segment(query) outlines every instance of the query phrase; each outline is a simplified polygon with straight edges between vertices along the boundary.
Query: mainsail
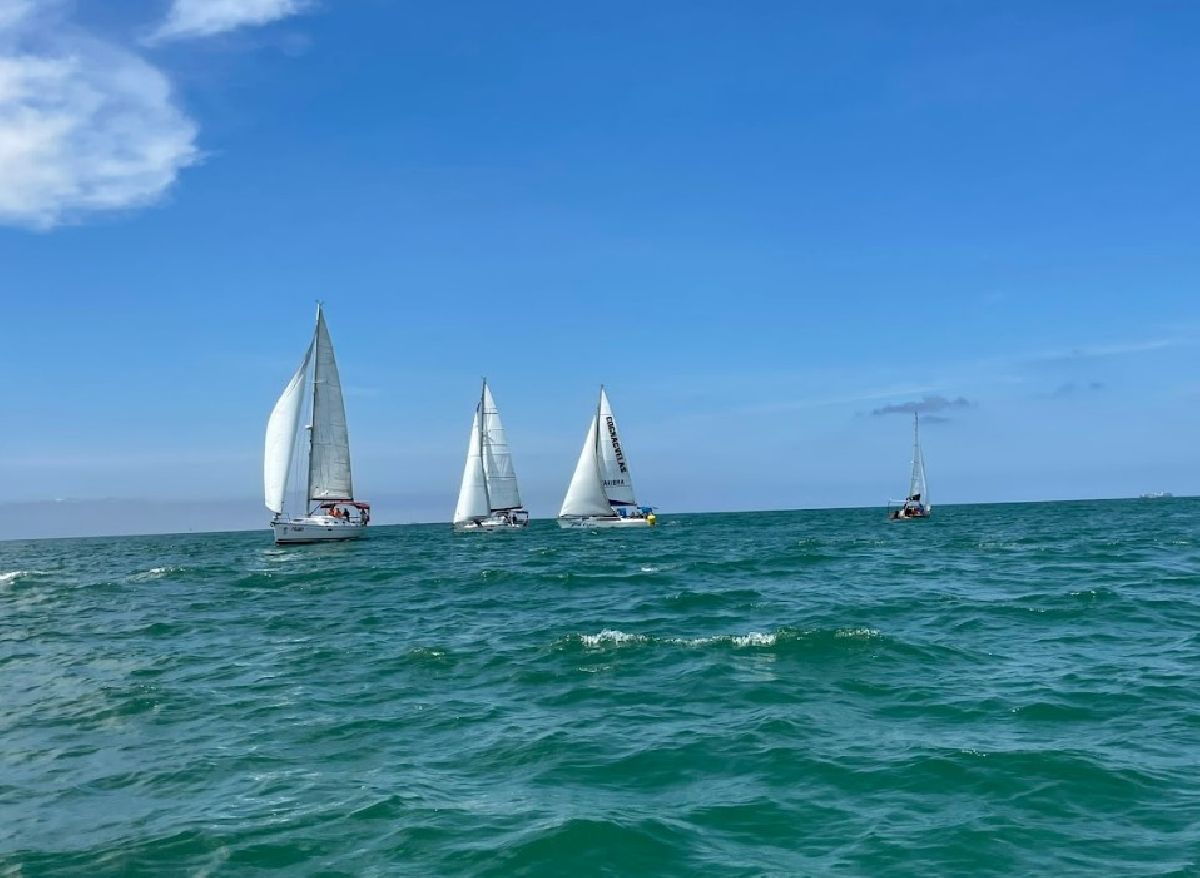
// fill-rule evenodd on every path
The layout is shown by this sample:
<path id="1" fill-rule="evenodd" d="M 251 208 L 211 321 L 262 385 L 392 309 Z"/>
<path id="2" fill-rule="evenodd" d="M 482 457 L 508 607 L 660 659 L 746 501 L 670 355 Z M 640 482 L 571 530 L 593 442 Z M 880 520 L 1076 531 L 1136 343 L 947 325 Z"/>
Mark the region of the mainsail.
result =
<path id="1" fill-rule="evenodd" d="M 611 504 L 617 506 L 633 506 L 637 505 L 628 464 L 620 440 L 614 415 L 603 386 L 600 393 L 599 414 L 599 442 L 600 464 L 604 489 Z"/>
<path id="2" fill-rule="evenodd" d="M 342 390 L 332 344 L 321 307 L 318 306 L 317 323 L 314 340 L 315 355 L 313 373 L 314 391 L 309 468 L 308 497 L 312 500 L 353 500 L 348 432 Z"/>
<path id="3" fill-rule="evenodd" d="M 559 513 L 560 517 L 611 515 L 612 511 L 604 486 L 599 456 L 599 428 L 600 413 L 598 409 L 589 426 L 577 465 Z"/>
<path id="4" fill-rule="evenodd" d="M 490 511 L 517 509 L 522 505 L 512 458 L 499 412 L 486 380 L 482 388 L 481 405 L 483 418 L 481 434 L 483 454 L 482 458 L 490 507 Z"/>
<path id="5" fill-rule="evenodd" d="M 313 349 L 311 342 L 301 364 L 285 388 L 272 411 L 266 428 L 264 455 L 264 488 L 265 504 L 272 512 L 281 513 L 287 488 L 288 476 L 295 449 L 295 441 L 304 400 L 307 373 Z"/>
<path id="6" fill-rule="evenodd" d="M 454 522 L 459 523 L 487 517 L 490 512 L 488 490 L 481 449 L 481 424 L 478 406 L 473 419 L 468 449 L 458 500 L 454 515 Z"/>
<path id="7" fill-rule="evenodd" d="M 925 506 L 929 506 L 926 481 L 924 460 L 919 441 L 919 416 L 914 413 L 914 440 L 912 464 L 912 471 L 908 496 L 908 500 L 917 500 Z"/>

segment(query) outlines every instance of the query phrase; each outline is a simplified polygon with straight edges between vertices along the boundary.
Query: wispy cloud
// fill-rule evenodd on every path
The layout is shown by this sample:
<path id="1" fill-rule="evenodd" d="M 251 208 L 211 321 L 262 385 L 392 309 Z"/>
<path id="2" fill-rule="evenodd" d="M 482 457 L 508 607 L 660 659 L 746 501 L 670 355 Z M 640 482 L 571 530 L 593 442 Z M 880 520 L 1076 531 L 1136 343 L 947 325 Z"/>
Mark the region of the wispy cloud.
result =
<path id="1" fill-rule="evenodd" d="M 1101 391 L 1105 389 L 1105 385 L 1101 382 L 1095 380 L 1086 382 L 1078 382 L 1072 381 L 1061 384 L 1052 391 L 1044 395 L 1050 399 L 1064 399 Z"/>
<path id="2" fill-rule="evenodd" d="M 213 36 L 243 27 L 264 25 L 302 12 L 311 5 L 307 0 L 174 0 L 163 23 L 154 31 L 149 41 L 153 43 L 172 40 Z"/>
<path id="3" fill-rule="evenodd" d="M 181 169 L 197 161 L 196 126 L 176 104 L 169 80 L 160 70 L 125 48 L 78 29 L 63 19 L 60 3 L 16 0 L 0 9 L 0 223 L 44 230 L 88 212 L 124 209 L 154 202 L 172 185 Z"/>
<path id="4" fill-rule="evenodd" d="M 1170 348 L 1186 343 L 1183 339 L 1171 337 L 1156 338 L 1106 344 L 1082 345 L 1060 350 L 1044 352 L 1027 358 L 1027 362 L 1034 364 L 1045 364 L 1052 365 L 1094 359 L 1115 357 L 1150 352 Z"/>
<path id="5" fill-rule="evenodd" d="M 896 404 L 891 404 L 872 410 L 871 415 L 876 416 L 883 416 L 897 414 L 931 413 L 970 408 L 974 403 L 962 396 L 952 399 L 939 395 L 928 395 L 922 399 Z"/>

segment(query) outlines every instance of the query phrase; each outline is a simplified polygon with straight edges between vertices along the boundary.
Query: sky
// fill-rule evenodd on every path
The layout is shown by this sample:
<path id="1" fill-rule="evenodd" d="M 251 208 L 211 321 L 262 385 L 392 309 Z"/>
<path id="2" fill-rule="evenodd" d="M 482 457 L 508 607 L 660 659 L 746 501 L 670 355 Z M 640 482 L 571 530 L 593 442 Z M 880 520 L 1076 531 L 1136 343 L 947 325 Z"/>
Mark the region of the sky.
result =
<path id="1" fill-rule="evenodd" d="M 1177 2 L 880 2 L 433 3 L 374 0 L 0 0 L 0 288 L 4 315 L 1 474 L 7 489 L 0 536 L 262 527 L 261 460 L 265 418 L 309 342 L 316 299 L 323 299 L 346 390 L 357 494 L 376 505 L 375 521 L 448 521 L 454 506 L 480 376 L 487 375 L 503 413 L 527 505 L 536 517 L 556 514 L 602 381 L 609 389 L 640 500 L 666 512 L 880 505 L 906 489 L 912 409 L 920 408 L 933 503 L 1125 496 L 1153 490 L 1200 494 L 1200 54 L 1200 5 Z"/>

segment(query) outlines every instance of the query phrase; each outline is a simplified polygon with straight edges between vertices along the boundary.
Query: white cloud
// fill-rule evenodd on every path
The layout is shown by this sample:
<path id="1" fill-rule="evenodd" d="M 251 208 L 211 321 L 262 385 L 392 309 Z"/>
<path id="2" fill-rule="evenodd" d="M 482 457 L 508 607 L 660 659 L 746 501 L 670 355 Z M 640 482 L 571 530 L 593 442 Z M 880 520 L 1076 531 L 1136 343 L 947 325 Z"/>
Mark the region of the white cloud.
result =
<path id="1" fill-rule="evenodd" d="M 152 37 L 152 41 L 162 41 L 174 39 L 211 36 L 245 26 L 262 25 L 299 13 L 308 5 L 306 0 L 174 0 L 166 20 Z"/>
<path id="2" fill-rule="evenodd" d="M 10 0 L 0 7 L 0 223 L 44 229 L 88 212 L 117 210 L 147 204 L 161 197 L 184 167 L 197 161 L 196 126 L 175 103 L 171 85 L 163 73 L 127 49 L 84 33 L 59 18 L 57 3 Z"/>

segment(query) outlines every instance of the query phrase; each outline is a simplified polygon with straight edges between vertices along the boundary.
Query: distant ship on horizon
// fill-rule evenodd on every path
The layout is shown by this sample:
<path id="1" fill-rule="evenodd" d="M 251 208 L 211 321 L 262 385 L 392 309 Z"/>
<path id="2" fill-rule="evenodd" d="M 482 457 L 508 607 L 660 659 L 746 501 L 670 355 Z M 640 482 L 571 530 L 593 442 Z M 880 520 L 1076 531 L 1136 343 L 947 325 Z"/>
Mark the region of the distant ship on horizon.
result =
<path id="1" fill-rule="evenodd" d="M 1174 495 L 1170 492 L 1161 491 L 1157 492 L 1149 492 L 1140 494 L 1138 499 L 1165 499 L 1172 498 Z"/>

